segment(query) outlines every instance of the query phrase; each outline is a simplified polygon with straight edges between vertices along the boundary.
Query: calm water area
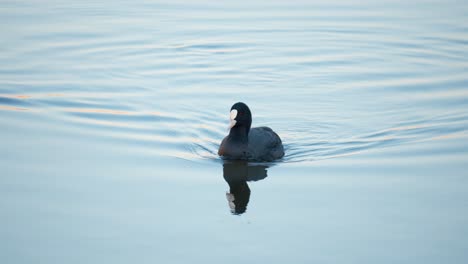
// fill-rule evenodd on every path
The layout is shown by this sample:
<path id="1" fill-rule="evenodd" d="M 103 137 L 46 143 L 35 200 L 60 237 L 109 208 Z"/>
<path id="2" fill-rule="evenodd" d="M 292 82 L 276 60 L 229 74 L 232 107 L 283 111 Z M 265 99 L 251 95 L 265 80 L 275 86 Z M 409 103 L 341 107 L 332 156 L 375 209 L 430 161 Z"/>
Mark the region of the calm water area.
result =
<path id="1" fill-rule="evenodd" d="M 133 1 L 0 1 L 0 258 L 2 263 L 384 263 L 468 263 L 468 1 Z M 221 141 L 227 134 L 230 107 L 239 100 L 248 104 L 253 114 L 253 126 L 270 126 L 282 137 L 286 154 L 283 159 L 270 163 L 223 162 L 216 154 Z"/>

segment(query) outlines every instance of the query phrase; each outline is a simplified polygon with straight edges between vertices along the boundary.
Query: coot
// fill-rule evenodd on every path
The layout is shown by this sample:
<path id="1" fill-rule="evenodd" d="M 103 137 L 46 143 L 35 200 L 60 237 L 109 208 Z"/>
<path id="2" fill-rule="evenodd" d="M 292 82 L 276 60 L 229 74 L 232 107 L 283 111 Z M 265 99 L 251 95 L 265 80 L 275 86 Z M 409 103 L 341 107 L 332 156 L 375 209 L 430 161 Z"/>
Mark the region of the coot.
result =
<path id="1" fill-rule="evenodd" d="M 247 105 L 241 102 L 237 102 L 231 107 L 230 118 L 230 130 L 229 135 L 224 138 L 218 150 L 218 155 L 226 159 L 246 160 L 257 161 L 271 161 L 282 158 L 284 155 L 284 149 L 280 138 L 270 127 L 257 127 L 251 129 L 252 117 L 251 112 Z"/>

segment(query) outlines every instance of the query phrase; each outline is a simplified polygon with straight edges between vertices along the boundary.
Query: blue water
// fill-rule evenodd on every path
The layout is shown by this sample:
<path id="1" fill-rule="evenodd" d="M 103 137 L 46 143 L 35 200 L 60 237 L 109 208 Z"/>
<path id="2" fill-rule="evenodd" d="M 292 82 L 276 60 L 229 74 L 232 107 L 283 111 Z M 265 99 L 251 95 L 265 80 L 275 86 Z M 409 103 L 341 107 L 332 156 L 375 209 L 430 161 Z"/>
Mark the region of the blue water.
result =
<path id="1" fill-rule="evenodd" d="M 0 1 L 0 259 L 5 263 L 379 263 L 467 263 L 468 254 L 468 1 L 233 1 L 130 1 Z M 230 106 L 239 100 L 248 104 L 253 113 L 253 126 L 270 126 L 282 137 L 287 155 L 278 162 L 263 164 L 224 164 L 216 155 L 220 141 L 227 133 Z"/>

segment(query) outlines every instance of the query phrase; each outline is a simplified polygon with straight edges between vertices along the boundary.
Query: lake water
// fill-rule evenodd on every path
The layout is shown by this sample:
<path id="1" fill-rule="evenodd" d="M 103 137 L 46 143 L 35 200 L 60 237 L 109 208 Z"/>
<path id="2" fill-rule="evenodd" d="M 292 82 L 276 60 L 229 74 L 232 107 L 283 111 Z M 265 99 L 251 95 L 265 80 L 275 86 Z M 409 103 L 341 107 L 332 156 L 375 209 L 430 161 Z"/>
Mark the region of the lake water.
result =
<path id="1" fill-rule="evenodd" d="M 468 3 L 464 1 L 254 1 L 101 1 L 0 1 L 0 218 L 0 258 L 4 263 L 468 263 Z M 248 104 L 253 112 L 253 126 L 270 126 L 282 137 L 287 155 L 278 162 L 264 164 L 224 163 L 215 155 L 221 139 L 227 134 L 230 106 L 239 100 Z"/>

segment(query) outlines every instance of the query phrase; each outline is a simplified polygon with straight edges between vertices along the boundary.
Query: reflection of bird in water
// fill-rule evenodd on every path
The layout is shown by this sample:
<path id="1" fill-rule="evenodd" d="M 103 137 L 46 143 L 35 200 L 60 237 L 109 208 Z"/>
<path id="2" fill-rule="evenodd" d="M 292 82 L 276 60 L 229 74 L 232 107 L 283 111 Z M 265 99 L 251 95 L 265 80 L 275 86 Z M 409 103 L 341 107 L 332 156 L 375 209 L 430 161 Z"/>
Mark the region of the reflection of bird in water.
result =
<path id="1" fill-rule="evenodd" d="M 246 181 L 256 181 L 261 180 L 267 177 L 267 170 L 268 166 L 262 165 L 256 165 L 250 164 L 245 161 L 225 161 L 223 165 L 223 175 L 230 188 L 229 193 L 226 193 L 226 197 L 228 201 L 232 213 L 239 215 L 245 212 L 249 201 L 251 192 L 249 187 Z"/>

